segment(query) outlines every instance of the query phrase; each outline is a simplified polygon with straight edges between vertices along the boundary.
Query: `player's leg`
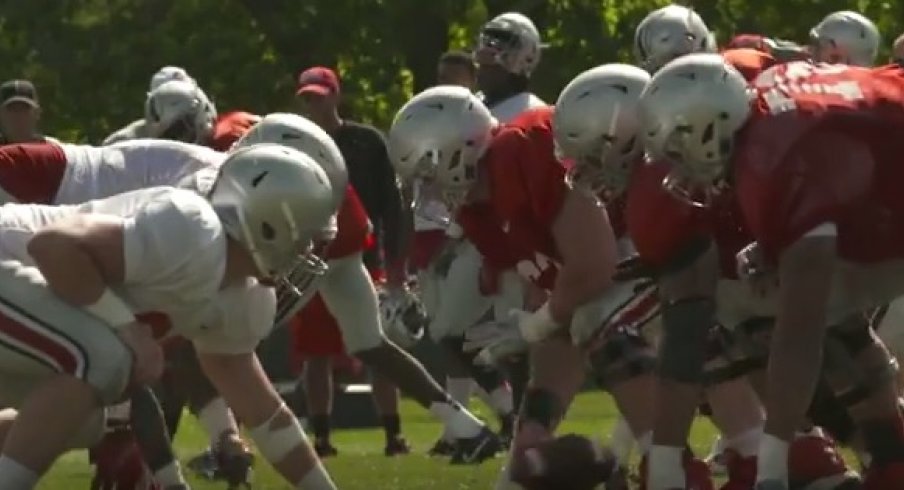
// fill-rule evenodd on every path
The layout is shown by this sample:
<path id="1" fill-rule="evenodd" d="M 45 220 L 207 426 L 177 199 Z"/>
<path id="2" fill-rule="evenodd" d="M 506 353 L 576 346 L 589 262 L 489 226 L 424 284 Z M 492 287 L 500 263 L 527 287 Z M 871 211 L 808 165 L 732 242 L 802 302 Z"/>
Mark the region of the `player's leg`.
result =
<path id="1" fill-rule="evenodd" d="M 46 288 L 38 272 L 13 262 L 0 263 L 0 346 L 4 351 L 0 359 L 0 372 L 32 379 L 32 386 L 18 405 L 16 421 L 7 433 L 0 462 L 0 480 L 14 488 L 32 488 L 38 478 L 71 443 L 88 424 L 103 404 L 111 403 L 122 394 L 130 380 L 132 357 L 129 349 L 109 326 L 83 310 L 69 306 L 58 299 Z"/>
<path id="2" fill-rule="evenodd" d="M 464 443 L 465 461 L 479 461 L 495 453 L 499 443 L 482 422 L 457 403 L 441 388 L 420 363 L 403 350 L 386 339 L 382 332 L 377 296 L 373 283 L 362 262 L 360 253 L 330 262 L 330 271 L 320 284 L 319 290 L 328 308 L 336 319 L 349 353 L 357 357 L 370 367 L 390 378 L 406 393 L 441 420 L 448 424 L 458 439 Z"/>
<path id="3" fill-rule="evenodd" d="M 399 388 L 389 379 L 380 373 L 372 373 L 372 386 L 374 403 L 384 429 L 386 443 L 384 449 L 384 455 L 389 456 L 401 455 L 410 453 L 410 447 L 402 435 L 399 411 Z"/>
<path id="4" fill-rule="evenodd" d="M 846 405 L 858 428 L 871 460 L 868 483 L 872 478 L 874 486 L 880 480 L 888 482 L 890 477 L 887 473 L 892 473 L 899 477 L 904 474 L 904 420 L 901 413 L 896 378 L 898 365 L 870 326 L 870 318 L 859 314 L 831 328 L 827 336 L 825 359 L 827 379 L 841 402 Z"/>
<path id="5" fill-rule="evenodd" d="M 309 425 L 314 435 L 314 447 L 320 457 L 329 457 L 337 455 L 338 451 L 334 448 L 331 442 L 331 418 L 333 406 L 333 395 L 334 391 L 332 358 L 327 356 L 312 356 L 307 358 L 304 365 L 303 376 Z"/>
<path id="6" fill-rule="evenodd" d="M 508 460 L 502 471 L 496 489 L 519 488 L 511 481 L 510 468 L 512 459 L 529 447 L 553 438 L 554 431 L 564 417 L 568 407 L 584 382 L 585 376 L 585 357 L 579 347 L 575 346 L 567 336 L 555 336 L 532 346 L 529 356 L 531 367 L 531 377 L 521 405 Z"/>

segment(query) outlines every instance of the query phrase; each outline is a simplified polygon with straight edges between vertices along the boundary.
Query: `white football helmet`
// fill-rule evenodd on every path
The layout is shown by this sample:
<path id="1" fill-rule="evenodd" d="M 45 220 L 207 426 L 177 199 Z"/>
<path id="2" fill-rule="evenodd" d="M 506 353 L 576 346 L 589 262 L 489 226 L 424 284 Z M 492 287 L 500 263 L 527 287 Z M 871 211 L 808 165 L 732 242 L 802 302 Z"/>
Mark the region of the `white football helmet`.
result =
<path id="1" fill-rule="evenodd" d="M 148 93 L 152 92 L 161 85 L 169 81 L 176 80 L 190 82 L 197 85 L 195 80 L 188 73 L 184 68 L 175 66 L 164 66 L 157 71 L 151 78 Z"/>
<path id="2" fill-rule="evenodd" d="M 881 40 L 879 31 L 875 24 L 868 18 L 856 12 L 850 11 L 840 11 L 828 15 L 810 31 L 811 49 L 813 59 L 818 62 L 837 63 L 870 67 L 874 65 L 878 52 Z"/>
<path id="3" fill-rule="evenodd" d="M 681 57 L 669 63 L 654 75 L 641 97 L 640 112 L 645 145 L 652 158 L 669 160 L 674 169 L 664 182 L 667 189 L 695 205 L 706 204 L 697 198 L 697 191 L 704 191 L 704 199 L 723 185 L 736 131 L 744 124 L 750 114 L 750 97 L 747 83 L 742 74 L 724 60 L 721 55 L 700 53 Z"/>
<path id="4" fill-rule="evenodd" d="M 643 146 L 639 136 L 640 130 L 638 103 L 641 93 L 650 81 L 650 75 L 642 69 L 631 65 L 614 63 L 600 66 L 581 73 L 564 88 L 556 103 L 552 123 L 557 152 L 560 158 L 573 160 L 568 174 L 574 184 L 591 190 L 596 194 L 604 193 L 613 196 L 619 194 L 625 190 L 632 167 L 642 155 Z"/>
<path id="5" fill-rule="evenodd" d="M 638 64 L 652 73 L 673 59 L 687 54 L 699 52 L 716 52 L 717 48 L 714 37 L 701 17 L 694 11 L 687 7 L 673 4 L 657 9 L 646 16 L 636 28 L 634 42 L 634 53 Z"/>
<path id="6" fill-rule="evenodd" d="M 329 178 L 336 197 L 337 206 L 344 199 L 348 178 L 347 171 L 343 156 L 333 139 L 321 128 L 315 123 L 306 118 L 296 114 L 284 113 L 273 113 L 265 116 L 238 140 L 232 149 L 235 149 L 262 143 L 274 143 L 290 147 L 305 153 L 321 166 Z"/>
<path id="7" fill-rule="evenodd" d="M 410 349 L 423 338 L 428 320 L 425 310 L 416 294 L 407 288 L 399 290 L 388 290 L 381 288 L 379 292 L 381 323 L 384 333 L 388 339 L 404 349 Z"/>
<path id="8" fill-rule="evenodd" d="M 215 107 L 203 91 L 192 82 L 177 80 L 173 80 L 164 83 L 148 94 L 145 106 L 145 119 L 150 130 L 151 136 L 156 138 L 177 140 L 190 143 L 201 144 L 205 143 L 211 136 L 217 116 Z"/>
<path id="9" fill-rule="evenodd" d="M 466 88 L 457 86 L 438 86 L 426 90 L 409 100 L 400 110 L 395 117 L 389 133 L 389 147 L 390 159 L 398 174 L 405 180 L 419 178 L 436 185 L 448 205 L 453 208 L 461 203 L 477 178 L 477 164 L 490 143 L 492 131 L 497 123 L 485 105 Z"/>
<path id="10" fill-rule="evenodd" d="M 331 240 L 336 233 L 334 216 L 337 210 L 329 180 L 322 168 L 310 157 L 294 149 L 274 144 L 260 144 L 238 150 L 229 155 L 223 163 L 209 195 L 209 199 L 229 236 L 238 242 L 250 252 L 260 277 L 285 288 L 299 296 L 310 295 L 317 278 L 326 273 L 327 265 L 314 251 L 324 241 Z"/>
<path id="11" fill-rule="evenodd" d="M 541 40 L 539 32 L 531 19 L 522 14 L 514 12 L 507 12 L 499 15 L 482 26 L 478 39 L 478 43 L 475 52 L 475 58 L 478 63 L 497 64 L 504 68 L 507 72 L 518 75 L 530 76 L 539 63 L 543 46 Z"/>

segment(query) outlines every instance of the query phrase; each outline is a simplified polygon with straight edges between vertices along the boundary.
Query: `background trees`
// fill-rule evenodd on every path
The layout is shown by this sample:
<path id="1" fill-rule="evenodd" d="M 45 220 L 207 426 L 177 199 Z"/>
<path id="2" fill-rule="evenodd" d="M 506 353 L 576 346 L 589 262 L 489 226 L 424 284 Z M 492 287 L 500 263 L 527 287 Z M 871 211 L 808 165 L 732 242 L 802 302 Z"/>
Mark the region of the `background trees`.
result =
<path id="1" fill-rule="evenodd" d="M 634 27 L 648 11 L 669 2 L 658 0 L 0 0 L 0 78 L 30 77 L 38 85 L 45 111 L 47 132 L 65 140 L 97 142 L 109 132 L 140 115 L 149 77 L 159 67 L 170 63 L 186 67 L 216 101 L 222 111 L 238 108 L 261 112 L 292 109 L 295 74 L 317 63 L 338 67 L 343 78 L 348 115 L 386 127 L 394 111 L 412 92 L 434 84 L 435 61 L 444 50 L 469 48 L 480 25 L 491 16 L 513 9 L 533 17 L 549 45 L 536 75 L 534 90 L 548 101 L 554 100 L 560 88 L 577 72 L 603 62 L 629 60 Z M 696 0 L 684 2 L 701 12 L 722 43 L 736 32 L 752 32 L 805 42 L 809 28 L 829 11 L 857 8 L 878 23 L 888 46 L 904 27 L 904 0 Z"/>

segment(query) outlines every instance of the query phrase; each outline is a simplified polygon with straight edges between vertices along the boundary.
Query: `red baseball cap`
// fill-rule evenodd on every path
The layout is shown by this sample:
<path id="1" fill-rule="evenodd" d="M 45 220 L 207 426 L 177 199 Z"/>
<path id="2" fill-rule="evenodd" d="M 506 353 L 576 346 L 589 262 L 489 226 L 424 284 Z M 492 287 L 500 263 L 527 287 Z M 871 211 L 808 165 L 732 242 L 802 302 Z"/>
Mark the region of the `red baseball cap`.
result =
<path id="1" fill-rule="evenodd" d="M 340 85 L 338 76 L 335 71 L 329 68 L 320 66 L 310 68 L 304 71 L 299 75 L 296 93 L 298 95 L 305 93 L 313 93 L 321 95 L 339 94 L 340 90 Z"/>

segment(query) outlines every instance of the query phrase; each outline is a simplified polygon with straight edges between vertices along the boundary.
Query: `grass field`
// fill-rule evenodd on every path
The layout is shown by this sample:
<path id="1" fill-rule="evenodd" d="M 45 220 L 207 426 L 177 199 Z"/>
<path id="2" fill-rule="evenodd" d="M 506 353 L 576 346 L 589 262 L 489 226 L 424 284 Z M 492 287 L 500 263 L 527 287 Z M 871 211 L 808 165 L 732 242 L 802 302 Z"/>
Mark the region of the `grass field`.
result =
<path id="1" fill-rule="evenodd" d="M 383 435 L 380 429 L 335 432 L 334 443 L 340 451 L 339 457 L 327 460 L 327 465 L 341 490 L 491 490 L 502 461 L 501 457 L 477 467 L 451 467 L 444 460 L 428 458 L 425 453 L 440 432 L 440 425 L 433 421 L 426 412 L 411 402 L 404 401 L 402 411 L 404 432 L 414 447 L 413 455 L 396 458 L 383 457 Z M 574 432 L 608 437 L 616 417 L 615 407 L 607 396 L 596 393 L 580 395 L 560 433 Z M 60 459 L 38 489 L 71 489 L 88 488 L 91 472 L 85 452 L 73 452 Z M 178 456 L 184 461 L 199 452 L 206 444 L 206 438 L 191 416 L 186 416 L 181 426 L 176 442 Z M 289 485 L 283 483 L 267 464 L 259 460 L 256 469 L 254 489 L 291 489 Z M 706 451 L 714 436 L 713 428 L 702 419 L 694 426 L 693 445 L 698 453 Z M 225 485 L 192 479 L 194 489 L 223 489 Z M 475 401 L 473 405 L 477 412 L 489 413 Z"/>

